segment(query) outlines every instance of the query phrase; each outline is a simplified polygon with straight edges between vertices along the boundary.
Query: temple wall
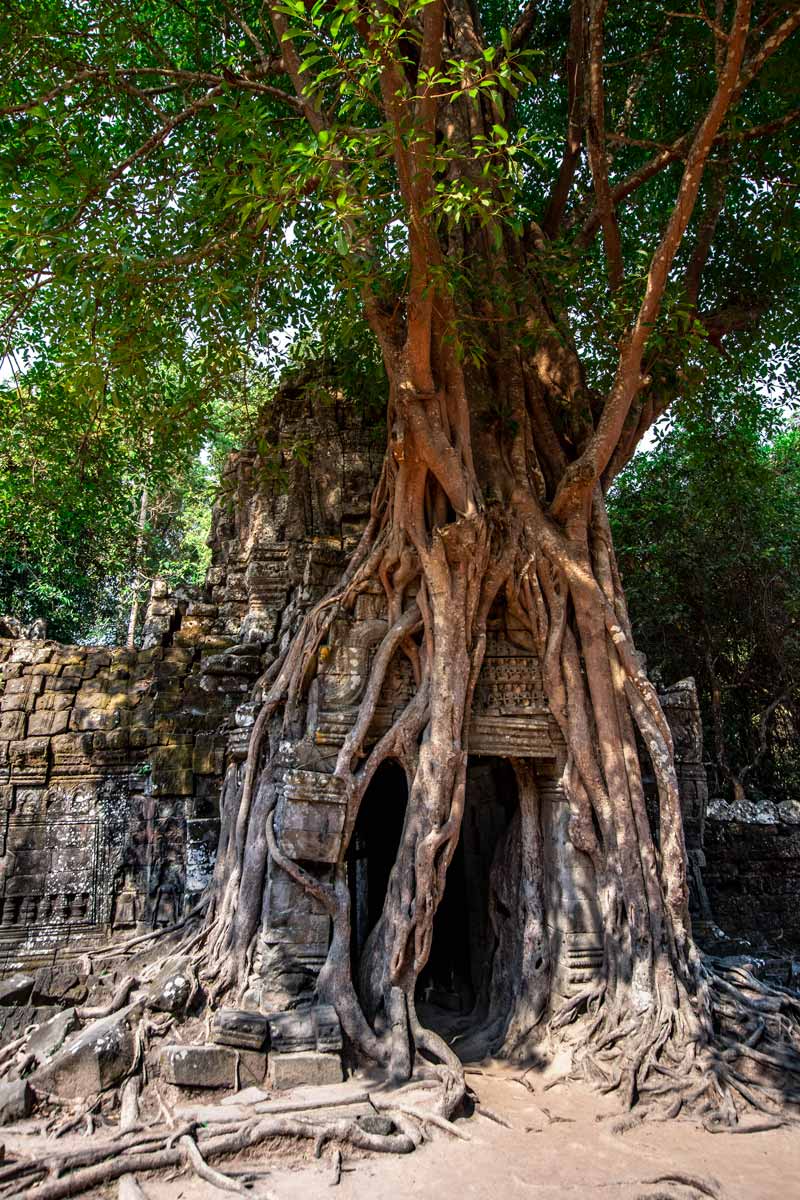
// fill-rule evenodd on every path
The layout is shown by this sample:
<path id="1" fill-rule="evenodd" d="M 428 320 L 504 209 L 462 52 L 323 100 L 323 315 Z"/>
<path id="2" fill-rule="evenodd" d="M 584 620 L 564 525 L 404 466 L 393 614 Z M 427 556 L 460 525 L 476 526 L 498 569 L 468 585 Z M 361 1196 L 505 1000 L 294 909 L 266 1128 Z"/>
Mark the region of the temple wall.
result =
<path id="1" fill-rule="evenodd" d="M 204 590 L 193 596 L 154 585 L 139 649 L 67 646 L 40 639 L 0 637 L 0 975 L 23 963 L 45 963 L 66 944 L 80 950 L 169 922 L 189 910 L 214 866 L 222 778 L 232 763 L 241 782 L 250 733 L 261 697 L 253 685 L 274 660 L 305 611 L 335 582 L 364 526 L 383 450 L 364 423 L 328 392 L 293 384 L 265 413 L 254 445 L 230 456 L 211 527 L 212 562 Z M 685 824 L 696 929 L 719 924 L 731 935 L 761 928 L 766 936 L 800 942 L 800 807 L 788 801 L 755 821 L 708 806 L 699 709 L 692 681 L 683 681 L 661 694 L 674 737 Z M 340 614 L 328 645 L 319 647 L 322 664 L 305 731 L 295 731 L 280 784 L 275 829 L 286 851 L 326 878 L 346 836 L 343 797 L 332 771 L 339 748 L 356 712 L 376 648 L 385 632 L 383 596 L 379 588 L 362 592 L 352 613 Z M 471 754 L 534 758 L 558 855 L 551 871 L 558 896 L 588 885 L 570 856 L 567 804 L 558 787 L 564 747 L 546 704 L 538 662 L 502 620 L 491 625 L 470 731 Z M 283 1002 L 309 989 L 326 953 L 330 922 L 318 903 L 270 862 L 264 923 L 254 957 L 268 997 Z M 574 900 L 567 927 L 556 930 L 565 950 L 564 994 L 597 965 L 597 925 Z M 387 728 L 414 690 L 410 666 L 400 659 L 392 667 L 371 733 L 373 739 Z M 647 801 L 656 826 L 658 804 L 652 779 Z M 305 438 L 313 453 L 292 452 Z"/>
<path id="2" fill-rule="evenodd" d="M 59 645 L 50 641 L 0 640 L 0 971 L 12 960 L 39 960 L 67 942 L 74 948 L 103 941 L 113 932 L 143 930 L 176 919 L 203 887 L 213 865 L 219 824 L 219 797 L 228 722 L 260 670 L 260 658 L 246 646 L 231 654 L 232 642 L 213 633 L 210 615 L 198 616 L 188 604 L 187 632 L 178 623 L 164 643 L 137 650 Z"/>
<path id="3" fill-rule="evenodd" d="M 712 803 L 705 827 L 706 886 L 716 922 L 728 936 L 746 938 L 757 950 L 769 945 L 779 950 L 798 951 L 800 946 L 800 806 L 796 802 L 787 802 L 794 807 L 777 806 L 785 812 L 765 812 L 759 821 L 714 816 L 717 806 Z"/>

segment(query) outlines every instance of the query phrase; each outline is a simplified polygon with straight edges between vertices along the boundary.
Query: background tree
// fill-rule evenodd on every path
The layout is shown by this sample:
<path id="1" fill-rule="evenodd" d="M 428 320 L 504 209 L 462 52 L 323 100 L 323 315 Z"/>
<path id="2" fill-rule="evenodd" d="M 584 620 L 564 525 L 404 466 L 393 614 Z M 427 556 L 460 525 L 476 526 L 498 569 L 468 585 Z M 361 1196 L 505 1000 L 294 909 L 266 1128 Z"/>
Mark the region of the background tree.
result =
<path id="1" fill-rule="evenodd" d="M 615 485 L 609 513 L 634 627 L 651 669 L 656 668 L 667 682 L 692 673 L 698 682 L 708 753 L 716 766 L 719 785 L 737 798 L 747 791 L 780 800 L 799 793 L 800 779 L 797 749 L 800 690 L 800 543 L 800 434 L 757 395 L 721 395 L 685 411 L 652 449 L 637 456 Z"/>
<path id="2" fill-rule="evenodd" d="M 613 8 L 601 0 L 531 3 L 518 10 L 467 0 L 277 0 L 269 5 L 28 2 L 12 9 L 4 61 L 2 303 L 5 334 L 24 355 L 80 354 L 117 404 L 116 378 L 134 361 L 196 359 L 218 378 L 275 345 L 275 336 L 346 325 L 345 313 L 358 309 L 371 330 L 386 369 L 387 452 L 368 527 L 335 592 L 297 619 L 297 632 L 265 676 L 242 790 L 226 789 L 223 837 L 204 929 L 195 943 L 211 1000 L 246 984 L 262 909 L 266 855 L 317 897 L 332 919 L 332 945 L 318 983 L 357 1049 L 402 1078 L 420 1052 L 460 1076 L 454 1052 L 418 1021 L 413 997 L 463 815 L 470 709 L 491 614 L 512 614 L 521 639 L 539 655 L 548 698 L 567 750 L 562 785 L 572 808 L 571 839 L 593 866 L 605 940 L 605 980 L 559 1008 L 552 995 L 536 793 L 521 770 L 520 839 L 508 872 L 520 877 L 515 981 L 497 1050 L 525 1055 L 534 1039 L 584 1015 L 582 1061 L 586 1075 L 627 1098 L 673 1089 L 670 1112 L 695 1099 L 734 1121 L 735 1097 L 753 1097 L 734 1066 L 747 1037 L 760 1037 L 780 1065 L 797 1061 L 780 996 L 764 1027 L 699 957 L 689 934 L 683 836 L 669 730 L 635 649 L 606 516 L 605 493 L 647 430 L 723 347 L 743 368 L 792 334 L 797 308 L 794 124 L 799 112 L 795 46 L 800 10 L 781 2 L 741 0 L 683 14 L 649 1 Z M 352 829 L 364 791 L 382 759 L 397 758 L 409 778 L 409 808 L 382 915 L 368 942 L 357 992 L 350 960 L 349 903 L 343 854 L 329 882 L 284 856 L 273 833 L 279 746 L 301 746 L 322 643 L 334 636 L 334 618 L 377 580 L 384 586 L 386 631 L 336 766 Z M 418 689 L 397 723 L 372 747 L 366 739 L 385 672 L 396 654 L 409 658 Z M 634 738 L 637 727 L 649 748 L 660 796 L 659 847 L 649 829 Z M 728 1018 L 726 1058 L 714 1045 Z"/>
<path id="3" fill-rule="evenodd" d="M 206 540 L 223 457 L 250 422 L 241 401 L 202 397 L 195 379 L 181 387 L 169 372 L 153 370 L 126 389 L 125 403 L 107 404 L 74 363 L 55 364 L 38 361 L 0 388 L 0 611 L 28 623 L 39 617 L 47 621 L 49 635 L 65 641 L 124 642 L 134 612 L 134 642 L 151 580 L 158 574 L 176 585 L 202 584 L 209 559 Z"/>

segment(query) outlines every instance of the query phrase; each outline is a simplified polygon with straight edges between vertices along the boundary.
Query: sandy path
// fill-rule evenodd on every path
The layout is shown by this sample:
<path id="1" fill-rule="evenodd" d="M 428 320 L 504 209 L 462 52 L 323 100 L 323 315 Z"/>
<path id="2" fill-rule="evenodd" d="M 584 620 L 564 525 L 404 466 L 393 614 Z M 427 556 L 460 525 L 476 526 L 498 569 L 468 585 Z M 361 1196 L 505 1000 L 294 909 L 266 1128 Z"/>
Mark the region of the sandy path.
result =
<path id="1" fill-rule="evenodd" d="M 714 1178 L 721 1184 L 721 1200 L 800 1200 L 800 1131 L 786 1129 L 749 1135 L 710 1134 L 686 1122 L 646 1124 L 619 1135 L 611 1132 L 612 1120 L 597 1119 L 619 1114 L 614 1105 L 575 1085 L 560 1086 L 542 1094 L 538 1082 L 534 1096 L 509 1079 L 482 1076 L 469 1078 L 485 1105 L 511 1122 L 510 1130 L 476 1114 L 460 1124 L 471 1136 L 468 1144 L 441 1133 L 411 1156 L 356 1157 L 346 1153 L 341 1184 L 331 1189 L 330 1157 L 275 1168 L 264 1181 L 275 1200 L 428 1200 L 592 1200 L 638 1200 L 664 1190 L 664 1186 L 642 1182 L 674 1171 Z M 151 1200 L 220 1200 L 223 1193 L 186 1177 L 170 1182 L 143 1181 Z M 685 1200 L 691 1193 L 677 1186 L 669 1195 Z M 548 1121 L 541 1106 L 565 1120 Z"/>

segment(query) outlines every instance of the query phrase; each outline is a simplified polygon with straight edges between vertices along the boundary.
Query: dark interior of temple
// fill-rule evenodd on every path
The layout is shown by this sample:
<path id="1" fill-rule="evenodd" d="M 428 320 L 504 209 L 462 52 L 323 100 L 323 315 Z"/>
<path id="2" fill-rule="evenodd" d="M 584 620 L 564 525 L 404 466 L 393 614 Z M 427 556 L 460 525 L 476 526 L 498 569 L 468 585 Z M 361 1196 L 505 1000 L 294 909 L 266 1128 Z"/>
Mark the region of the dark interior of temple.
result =
<path id="1" fill-rule="evenodd" d="M 430 958 L 419 979 L 417 993 L 422 1003 L 454 1013 L 467 1013 L 475 1006 L 488 979 L 495 941 L 490 918 L 490 874 L 500 840 L 507 829 L 517 803 L 516 781 L 509 760 L 497 757 L 471 757 L 468 766 L 465 810 L 460 838 L 448 871 L 447 889 L 436 914 Z M 351 899 L 354 962 L 358 959 L 369 932 L 379 918 L 403 828 L 407 799 L 405 774 L 396 763 L 385 763 L 377 772 L 362 802 L 348 858 Z"/>

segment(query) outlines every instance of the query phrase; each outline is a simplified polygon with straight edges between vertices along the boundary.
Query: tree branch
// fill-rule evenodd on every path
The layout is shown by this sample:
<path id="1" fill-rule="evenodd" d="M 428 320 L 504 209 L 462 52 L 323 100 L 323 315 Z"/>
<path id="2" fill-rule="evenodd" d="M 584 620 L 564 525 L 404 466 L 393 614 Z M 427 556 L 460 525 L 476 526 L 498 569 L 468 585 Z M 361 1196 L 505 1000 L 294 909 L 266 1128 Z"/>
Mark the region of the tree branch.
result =
<path id="1" fill-rule="evenodd" d="M 670 165 L 684 157 L 692 143 L 693 132 L 688 132 L 657 151 L 654 157 L 640 167 L 624 180 L 612 187 L 611 194 L 615 206 Z M 745 90 L 771 57 L 800 26 L 800 7 L 788 16 L 764 42 L 755 54 L 749 57 L 741 70 L 728 107 L 732 108 L 739 101 Z M 785 116 L 749 130 L 720 132 L 715 141 L 743 140 L 771 133 L 793 123 L 800 115 L 796 109 Z M 589 245 L 601 224 L 600 210 L 596 207 L 585 221 L 577 243 L 584 248 Z M 658 145 L 643 139 L 639 144 L 646 146 Z M 623 140 L 623 135 L 608 135 L 613 140 Z M 626 139 L 631 144 L 635 144 L 632 139 Z"/>
<path id="2" fill-rule="evenodd" d="M 751 0 L 738 0 L 729 38 L 725 62 L 714 97 L 689 150 L 677 198 L 665 232 L 651 260 L 644 296 L 635 323 L 623 340 L 616 376 L 596 429 L 582 453 L 565 473 L 553 503 L 552 514 L 558 518 L 583 501 L 605 469 L 617 445 L 632 403 L 641 386 L 640 370 L 643 354 L 659 311 L 670 268 L 692 215 L 707 159 L 717 133 L 732 101 L 740 70 L 749 29 Z"/>
<path id="3" fill-rule="evenodd" d="M 587 122 L 587 145 L 589 161 L 603 234 L 603 239 L 610 287 L 612 292 L 618 291 L 623 281 L 623 267 L 621 239 L 608 177 L 608 163 L 605 146 L 605 104 L 603 78 L 603 25 L 608 0 L 591 0 L 589 31 L 589 59 L 588 68 L 589 118 Z"/>
<path id="4" fill-rule="evenodd" d="M 585 45 L 584 20 L 584 0 L 571 0 L 570 31 L 565 66 L 568 89 L 567 126 L 564 151 L 557 178 L 548 202 L 542 224 L 543 231 L 551 238 L 555 236 L 561 224 L 580 155 L 582 136 L 582 124 L 580 113 L 582 99 Z"/>
<path id="5" fill-rule="evenodd" d="M 531 34 L 537 17 L 539 13 L 539 0 L 529 0 L 518 17 L 510 32 L 510 43 L 512 51 L 524 48 Z"/>
<path id="6" fill-rule="evenodd" d="M 101 68 L 87 68 L 77 72 L 68 79 L 36 97 L 19 104 L 0 109 L 0 116 L 18 116 L 47 105 L 59 97 L 67 94 L 83 83 L 94 82 L 113 85 L 115 79 L 131 79 L 145 77 L 166 79 L 189 86 L 221 87 L 225 84 L 273 96 L 296 108 L 297 102 L 293 97 L 281 89 L 262 83 L 265 77 L 272 74 L 281 74 L 284 70 L 283 59 L 271 59 L 264 68 L 242 74 L 195 71 L 162 67 L 121 67 L 113 71 Z"/>

